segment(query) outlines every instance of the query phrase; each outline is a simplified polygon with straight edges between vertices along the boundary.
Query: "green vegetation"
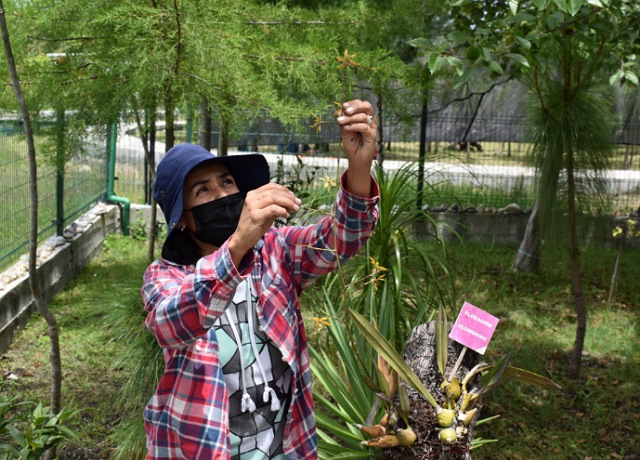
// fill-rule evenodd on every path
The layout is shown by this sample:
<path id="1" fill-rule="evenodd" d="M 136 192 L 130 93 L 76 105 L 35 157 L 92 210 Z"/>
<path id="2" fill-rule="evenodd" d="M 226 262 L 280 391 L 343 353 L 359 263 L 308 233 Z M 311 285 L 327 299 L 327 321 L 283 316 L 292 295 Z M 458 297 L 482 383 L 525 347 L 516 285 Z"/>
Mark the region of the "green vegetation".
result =
<path id="1" fill-rule="evenodd" d="M 566 377 L 573 340 L 575 316 L 572 310 L 568 259 L 564 251 L 543 251 L 543 273 L 539 276 L 511 273 L 509 269 L 514 247 L 448 244 L 450 275 L 456 286 L 456 306 L 466 300 L 502 319 L 487 354 L 488 361 L 510 352 L 511 364 L 551 378 L 564 388 L 559 393 L 514 383 L 508 383 L 484 398 L 481 419 L 500 414 L 498 419 L 479 426 L 477 436 L 498 441 L 474 450 L 474 459 L 586 458 L 632 458 L 640 449 L 640 443 L 634 434 L 640 429 L 640 402 L 637 395 L 640 388 L 640 347 L 638 339 L 638 315 L 634 308 L 640 301 L 636 280 L 640 277 L 640 270 L 634 261 L 636 249 L 629 248 L 621 257 L 617 293 L 610 306 L 606 301 L 616 249 L 584 248 L 584 273 L 586 296 L 591 306 L 582 377 L 574 382 Z M 50 305 L 60 322 L 64 380 L 64 405 L 83 411 L 66 422 L 80 436 L 81 444 L 69 442 L 59 448 L 60 458 L 112 459 L 116 445 L 108 437 L 124 422 L 118 397 L 131 373 L 132 360 L 122 360 L 125 347 L 122 337 L 123 329 L 110 327 L 109 315 L 118 307 L 143 312 L 138 289 L 146 262 L 146 242 L 114 235 L 106 241 L 103 255 L 92 262 Z M 48 401 L 48 343 L 44 321 L 35 316 L 0 362 L 1 374 L 18 376 L 15 384 L 2 388 L 3 395 L 25 401 Z M 307 329 L 311 344 L 326 351 L 326 327 L 311 318 L 324 316 L 323 312 L 313 310 L 313 303 L 307 301 Z M 440 251 L 435 244 L 423 243 L 422 251 Z"/>

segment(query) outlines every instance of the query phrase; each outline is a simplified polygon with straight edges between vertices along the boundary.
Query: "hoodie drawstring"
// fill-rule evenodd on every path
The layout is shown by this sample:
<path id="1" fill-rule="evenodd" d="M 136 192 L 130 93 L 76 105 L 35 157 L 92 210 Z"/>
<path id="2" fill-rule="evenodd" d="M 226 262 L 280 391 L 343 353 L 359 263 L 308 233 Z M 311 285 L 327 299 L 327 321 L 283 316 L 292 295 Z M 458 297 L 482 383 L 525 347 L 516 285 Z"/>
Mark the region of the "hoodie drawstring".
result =
<path id="1" fill-rule="evenodd" d="M 258 351 L 255 339 L 253 320 L 254 320 L 251 284 L 250 280 L 247 280 L 247 312 L 250 340 L 251 344 L 259 370 L 261 374 L 264 383 L 263 402 L 268 402 L 270 396 L 271 398 L 271 411 L 278 411 L 280 408 L 280 402 L 274 389 L 269 387 L 267 377 L 263 366 L 261 362 L 260 355 Z"/>
<path id="2" fill-rule="evenodd" d="M 255 411 L 256 407 L 255 402 L 251 398 L 247 391 L 244 373 L 245 366 L 244 365 L 242 341 L 241 342 L 240 336 L 232 317 L 228 308 L 225 312 L 228 321 L 233 333 L 238 349 L 240 364 L 240 374 L 242 390 L 241 410 L 244 414 L 247 410 L 251 413 Z"/>
<path id="3" fill-rule="evenodd" d="M 267 403 L 271 397 L 271 411 L 278 411 L 281 406 L 275 390 L 269 387 L 265 370 L 261 362 L 260 356 L 255 339 L 255 335 L 253 309 L 251 282 L 248 278 L 246 281 L 246 303 L 248 326 L 248 332 L 253 353 L 264 384 L 263 402 Z M 251 413 L 257 409 L 255 403 L 251 398 L 246 388 L 245 369 L 243 354 L 243 345 L 237 328 L 231 316 L 230 310 L 226 308 L 225 312 L 228 321 L 233 333 L 238 349 L 241 371 L 241 381 L 242 391 L 241 410 L 244 414 L 247 410 Z"/>

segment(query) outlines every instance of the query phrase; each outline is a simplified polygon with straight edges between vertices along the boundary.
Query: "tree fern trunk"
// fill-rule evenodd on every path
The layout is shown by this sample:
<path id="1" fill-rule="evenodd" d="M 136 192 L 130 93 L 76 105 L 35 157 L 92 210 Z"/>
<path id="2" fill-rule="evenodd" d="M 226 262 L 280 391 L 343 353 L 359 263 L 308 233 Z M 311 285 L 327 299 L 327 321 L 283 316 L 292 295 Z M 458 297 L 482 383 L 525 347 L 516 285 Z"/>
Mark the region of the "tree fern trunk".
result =
<path id="1" fill-rule="evenodd" d="M 523 238 L 511 268 L 511 272 L 538 273 L 540 266 L 541 241 L 539 217 L 539 202 L 537 199 L 529 217 Z"/>
<path id="2" fill-rule="evenodd" d="M 408 387 L 410 415 L 410 424 L 417 436 L 416 443 L 409 447 L 396 447 L 388 449 L 383 449 L 383 460 L 435 459 L 442 458 L 449 460 L 467 460 L 471 458 L 469 450 L 475 428 L 473 422 L 469 428 L 469 434 L 460 438 L 454 446 L 444 446 L 438 436 L 439 430 L 434 409 L 420 393 Z M 443 379 L 438 370 L 436 354 L 435 320 L 415 327 L 405 347 L 403 358 L 437 401 L 442 402 L 446 399 L 440 386 Z M 468 349 L 456 374 L 461 380 L 479 361 L 480 354 Z M 463 348 L 460 344 L 450 340 L 445 375 L 448 376 Z M 476 406 L 480 412 L 482 406 L 481 397 Z M 472 380 L 470 384 L 476 384 L 477 380 Z"/>
<path id="3" fill-rule="evenodd" d="M 570 253 L 572 288 L 577 319 L 577 326 L 574 347 L 570 363 L 569 372 L 569 378 L 578 379 L 580 373 L 582 353 L 586 334 L 586 330 L 587 316 L 585 304 L 584 293 L 582 287 L 580 268 L 580 258 L 577 233 L 577 226 L 575 188 L 575 181 L 573 167 L 573 152 L 568 152 L 567 158 L 568 194 Z"/>

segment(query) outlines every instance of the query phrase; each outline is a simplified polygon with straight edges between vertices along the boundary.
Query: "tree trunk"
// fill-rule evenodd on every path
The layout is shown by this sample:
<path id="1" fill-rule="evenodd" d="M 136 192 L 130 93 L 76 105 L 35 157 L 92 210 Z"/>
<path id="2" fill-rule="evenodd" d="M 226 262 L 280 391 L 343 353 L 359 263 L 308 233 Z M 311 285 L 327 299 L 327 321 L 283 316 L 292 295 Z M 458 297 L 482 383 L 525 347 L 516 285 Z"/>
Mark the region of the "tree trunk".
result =
<path id="1" fill-rule="evenodd" d="M 40 285 L 36 262 L 38 239 L 38 206 L 37 167 L 35 143 L 28 109 L 22 92 L 13 54 L 2 0 L 0 0 L 0 27 L 11 81 L 22 116 L 28 150 L 30 187 L 30 227 L 29 250 L 29 284 L 34 301 L 38 310 L 47 323 L 50 343 L 50 350 L 49 359 L 52 372 L 50 402 L 50 409 L 53 414 L 59 414 L 61 407 L 61 384 L 62 376 L 58 326 L 56 319 L 49 309 L 44 299 Z M 44 455 L 45 460 L 55 458 L 55 448 L 50 448 Z"/>
<path id="2" fill-rule="evenodd" d="M 168 91 L 165 98 L 165 145 L 166 147 L 165 152 L 172 148 L 175 144 L 175 118 L 174 113 L 175 105 L 171 94 Z"/>
<path id="3" fill-rule="evenodd" d="M 569 217 L 570 256 L 571 268 L 572 289 L 577 318 L 576 333 L 573 351 L 569 368 L 569 378 L 576 379 L 579 377 L 587 323 L 587 315 L 583 290 L 582 288 L 580 266 L 580 250 L 578 245 L 575 187 L 575 181 L 573 169 L 573 152 L 568 152 L 567 159 L 568 199 Z"/>
<path id="4" fill-rule="evenodd" d="M 428 88 L 423 88 L 420 123 L 419 146 L 418 173 L 417 196 L 416 209 L 421 210 L 423 203 L 423 193 L 425 178 L 425 165 L 427 146 L 427 134 L 428 112 Z"/>
<path id="5" fill-rule="evenodd" d="M 148 174 L 147 180 L 149 184 L 148 190 L 149 202 L 151 206 L 151 215 L 149 228 L 147 236 L 148 247 L 147 258 L 150 264 L 155 258 L 155 247 L 157 232 L 156 222 L 157 218 L 157 210 L 155 201 L 153 200 L 151 191 L 155 180 L 155 144 L 156 122 L 156 108 L 155 103 L 145 110 L 144 124 L 140 117 L 140 112 L 134 99 L 133 109 L 135 116 L 137 128 L 141 138 Z"/>
<path id="6" fill-rule="evenodd" d="M 445 458 L 449 460 L 470 460 L 469 449 L 475 427 L 475 420 L 470 426 L 467 435 L 458 439 L 457 443 L 453 446 L 445 446 L 439 441 L 435 410 L 420 393 L 407 386 L 409 400 L 410 414 L 409 418 L 410 424 L 417 436 L 416 443 L 409 447 L 396 447 L 383 450 L 383 460 L 432 459 Z M 435 336 L 435 321 L 417 326 L 413 331 L 405 347 L 403 358 L 420 379 L 439 404 L 444 403 L 446 397 L 440 387 L 443 379 L 439 372 L 436 359 Z M 462 380 L 469 370 L 478 364 L 480 355 L 468 348 L 455 376 Z M 447 378 L 463 349 L 462 345 L 449 340 L 448 358 L 445 374 Z M 476 406 L 479 413 L 481 409 L 481 396 Z M 477 378 L 469 383 L 469 390 L 472 384 L 478 384 Z"/>
<path id="7" fill-rule="evenodd" d="M 228 130 L 228 125 L 224 117 L 221 117 L 219 127 L 218 153 L 218 156 L 227 156 L 228 154 L 229 135 Z"/>
<path id="8" fill-rule="evenodd" d="M 384 147 L 384 136 L 383 123 L 384 113 L 383 96 L 378 94 L 377 109 L 377 130 L 378 134 L 377 147 L 377 163 L 382 171 L 384 159 L 385 154 Z"/>
<path id="9" fill-rule="evenodd" d="M 147 160 L 151 172 L 152 184 L 155 182 L 155 150 L 156 128 L 156 108 L 155 104 L 150 112 L 148 123 L 149 125 L 149 144 L 147 156 Z M 148 238 L 148 244 L 147 259 L 150 264 L 155 258 L 155 246 L 157 238 L 157 209 L 156 202 L 151 195 L 150 203 L 151 205 L 151 211 L 150 226 Z"/>
<path id="10" fill-rule="evenodd" d="M 206 150 L 210 151 L 212 146 L 211 140 L 212 122 L 211 114 L 209 104 L 207 99 L 203 98 L 200 104 L 199 122 L 198 139 L 198 144 Z"/>
<path id="11" fill-rule="evenodd" d="M 619 266 L 623 250 L 625 245 L 625 241 L 626 235 L 623 235 L 620 239 L 618 246 L 617 254 L 611 278 L 607 304 L 610 305 L 612 301 L 617 287 L 618 275 Z"/>
<path id="12" fill-rule="evenodd" d="M 539 218 L 539 200 L 536 200 L 532 211 L 529 217 L 523 238 L 511 268 L 511 272 L 539 273 L 541 248 L 541 240 Z"/>

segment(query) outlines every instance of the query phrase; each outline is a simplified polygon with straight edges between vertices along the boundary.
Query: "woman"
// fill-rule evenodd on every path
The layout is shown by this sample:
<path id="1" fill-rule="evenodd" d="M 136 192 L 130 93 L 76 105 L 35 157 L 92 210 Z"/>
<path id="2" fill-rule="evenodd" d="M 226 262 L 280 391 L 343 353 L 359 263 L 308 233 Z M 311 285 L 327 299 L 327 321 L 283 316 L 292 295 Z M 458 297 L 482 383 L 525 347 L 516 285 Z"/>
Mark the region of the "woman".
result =
<path id="1" fill-rule="evenodd" d="M 311 226 L 274 228 L 276 218 L 286 218 L 302 204 L 285 186 L 269 182 L 269 172 L 265 157 L 255 154 L 218 157 L 195 145 L 183 144 L 170 149 L 158 165 L 153 196 L 165 215 L 169 231 L 160 259 L 153 262 L 145 272 L 142 293 L 147 317 L 146 324 L 164 351 L 165 371 L 144 413 L 149 459 L 305 459 L 318 457 L 306 336 L 297 298 L 314 279 L 333 270 L 360 249 L 373 230 L 377 217 L 378 188 L 369 171 L 376 151 L 376 124 L 370 103 L 356 100 L 345 103 L 337 121 L 348 162 L 332 213 Z"/>

